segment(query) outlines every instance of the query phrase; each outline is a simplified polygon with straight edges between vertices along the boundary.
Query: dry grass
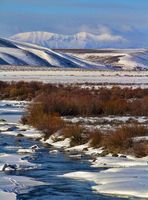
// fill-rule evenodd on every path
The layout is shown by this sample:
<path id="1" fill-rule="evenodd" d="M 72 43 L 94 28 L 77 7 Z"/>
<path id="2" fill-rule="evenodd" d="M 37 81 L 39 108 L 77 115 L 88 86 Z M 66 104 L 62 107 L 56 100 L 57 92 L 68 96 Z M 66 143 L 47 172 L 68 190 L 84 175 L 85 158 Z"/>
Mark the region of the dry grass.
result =
<path id="1" fill-rule="evenodd" d="M 90 146 L 96 148 L 100 147 L 102 143 L 103 139 L 103 133 L 102 132 L 98 130 L 94 130 L 94 131 L 90 133 L 90 139 L 89 137 L 90 141 Z"/>
<path id="2" fill-rule="evenodd" d="M 133 148 L 135 143 L 133 139 L 134 137 L 143 136 L 147 136 L 148 134 L 148 129 L 145 127 L 140 125 L 134 124 L 132 125 L 125 125 L 120 128 L 119 128 L 115 131 L 110 133 L 105 137 L 104 142 L 104 146 L 111 152 L 128 152 L 128 150 Z"/>
<path id="3" fill-rule="evenodd" d="M 14 83 L 16 82 L 8 83 L 0 82 L 0 89 L 1 91 L 0 98 L 26 100 L 34 99 L 33 103 L 29 107 L 27 111 L 28 112 L 27 116 L 22 117 L 22 124 L 26 123 L 31 125 L 40 130 L 45 134 L 45 138 L 47 138 L 54 133 L 60 130 L 65 138 L 67 137 L 71 138 L 71 145 L 73 146 L 82 144 L 86 142 L 91 141 L 90 145 L 93 147 L 98 147 L 103 146 L 107 151 L 115 153 L 123 153 L 130 152 L 137 156 L 147 155 L 147 148 L 145 143 L 135 143 L 133 140 L 134 137 L 148 135 L 148 130 L 146 127 L 135 124 L 123 126 L 114 131 L 110 131 L 105 135 L 99 131 L 94 131 L 90 132 L 79 125 L 65 123 L 60 116 L 87 116 L 130 115 L 148 116 L 148 89 L 137 89 L 112 87 L 112 89 L 100 88 L 97 90 L 92 90 L 82 89 L 78 87 L 71 86 L 55 85 L 32 82 L 30 83 L 22 82 Z"/>
<path id="4" fill-rule="evenodd" d="M 148 142 L 146 141 L 142 141 L 138 142 L 135 142 L 133 146 L 133 154 L 137 157 L 139 158 L 144 157 L 148 155 Z"/>
<path id="5" fill-rule="evenodd" d="M 84 129 L 79 125 L 67 125 L 66 127 L 62 129 L 62 135 L 66 138 L 70 138 L 71 140 L 70 145 L 73 146 L 80 145 L 84 143 L 85 141 L 83 135 L 83 133 Z"/>
<path id="6" fill-rule="evenodd" d="M 46 103 L 46 107 L 50 113 L 57 113 L 61 116 L 69 115 L 70 116 L 88 116 L 111 115 L 125 115 L 129 114 L 134 115 L 148 115 L 148 89 L 144 89 L 136 88 L 138 89 L 124 88 L 114 87 L 110 89 L 106 88 L 100 88 L 97 90 L 93 90 L 83 89 L 77 86 L 69 86 L 59 85 L 45 84 L 38 82 L 29 82 L 29 83 L 21 81 L 22 82 L 13 82 L 9 83 L 0 81 L 0 99 L 4 99 L 31 100 L 36 98 L 35 103 L 40 102 L 45 105 Z"/>

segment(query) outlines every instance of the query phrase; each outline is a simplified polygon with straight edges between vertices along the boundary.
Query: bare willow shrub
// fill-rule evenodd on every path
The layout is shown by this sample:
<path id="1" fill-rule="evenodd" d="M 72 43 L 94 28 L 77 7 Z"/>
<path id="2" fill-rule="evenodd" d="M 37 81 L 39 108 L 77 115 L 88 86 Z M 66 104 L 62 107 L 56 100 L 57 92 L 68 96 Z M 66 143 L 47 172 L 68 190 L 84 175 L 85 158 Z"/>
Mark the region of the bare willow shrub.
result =
<path id="1" fill-rule="evenodd" d="M 102 145 L 103 137 L 103 133 L 102 132 L 98 130 L 93 130 L 95 131 L 90 132 L 90 137 L 89 138 L 90 142 L 90 146 L 96 148 L 100 147 Z"/>
<path id="2" fill-rule="evenodd" d="M 70 138 L 71 140 L 70 146 L 71 144 L 71 146 L 80 145 L 84 143 L 83 130 L 84 130 L 83 127 L 79 126 L 81 125 L 73 124 L 75 125 L 67 125 L 64 129 L 63 127 L 62 134 L 65 138 Z"/>
<path id="3" fill-rule="evenodd" d="M 139 125 L 134 124 L 130 125 L 125 125 L 110 133 L 105 137 L 104 142 L 105 145 L 107 149 L 111 150 L 109 151 L 121 152 L 126 151 L 130 148 L 132 148 L 134 144 L 133 139 L 135 137 L 140 136 L 144 136 L 148 135 L 148 129 L 146 127 Z"/>

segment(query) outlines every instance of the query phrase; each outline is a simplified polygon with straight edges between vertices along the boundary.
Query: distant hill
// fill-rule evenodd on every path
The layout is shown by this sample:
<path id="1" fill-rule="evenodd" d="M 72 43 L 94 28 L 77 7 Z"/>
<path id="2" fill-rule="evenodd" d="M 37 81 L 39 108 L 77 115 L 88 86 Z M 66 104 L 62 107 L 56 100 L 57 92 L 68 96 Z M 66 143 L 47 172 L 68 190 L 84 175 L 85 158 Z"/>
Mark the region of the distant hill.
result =
<path id="1" fill-rule="evenodd" d="M 90 33 L 85 32 L 81 32 L 76 34 L 70 35 L 65 35 L 47 32 L 25 32 L 27 33 L 22 33 L 15 35 L 9 38 L 11 39 L 23 42 L 26 42 L 50 48 L 76 48 L 109 48 L 113 47 L 117 48 L 124 47 L 128 44 L 125 43 L 127 42 L 125 39 L 118 35 L 113 35 L 109 33 L 98 34 L 98 35 Z"/>
<path id="2" fill-rule="evenodd" d="M 78 58 L 86 60 L 87 62 L 90 61 L 97 64 L 102 64 L 107 66 L 111 66 L 115 69 L 120 68 L 123 70 L 148 70 L 148 49 L 97 49 L 57 49 L 56 51 L 61 53 L 65 53 L 69 55 L 74 56 Z"/>
<path id="3" fill-rule="evenodd" d="M 73 68 L 98 69 L 108 69 L 108 67 L 104 65 L 100 64 L 96 64 L 88 61 L 86 62 L 85 60 L 77 58 L 64 54 L 56 52 L 50 49 L 31 44 L 25 43 L 20 42 L 7 39 L 0 38 L 0 65 L 5 65 L 26 66 L 39 66 L 54 67 Z"/>
<path id="4" fill-rule="evenodd" d="M 43 47 L 27 43 L 20 42 L 8 39 L 0 38 L 0 65 L 29 66 L 34 66 L 43 67 L 41 66 L 50 67 L 71 68 L 88 69 L 111 70 L 148 70 L 148 50 L 146 49 L 115 49 L 86 50 L 82 49 L 74 50 L 71 49 L 59 50 L 58 49 L 54 51 L 48 48 Z"/>

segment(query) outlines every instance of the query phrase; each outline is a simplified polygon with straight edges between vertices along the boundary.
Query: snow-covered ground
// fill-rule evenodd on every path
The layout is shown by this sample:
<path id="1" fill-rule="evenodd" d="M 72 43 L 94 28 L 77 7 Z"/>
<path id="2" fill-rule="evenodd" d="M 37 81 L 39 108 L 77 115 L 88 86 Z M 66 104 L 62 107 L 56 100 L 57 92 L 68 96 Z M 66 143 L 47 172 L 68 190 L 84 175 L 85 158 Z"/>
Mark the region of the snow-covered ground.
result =
<path id="1" fill-rule="evenodd" d="M 27 162 L 29 161 L 23 160 L 23 156 L 12 154 L 14 155 L 10 154 L 0 154 L 0 171 L 3 171 L 4 166 L 7 162 L 9 165 L 15 165 L 18 170 L 25 169 L 26 167 L 26 169 L 30 168 L 34 168 L 35 166 L 34 164 Z M 12 169 L 8 167 L 8 168 L 5 169 L 11 170 Z"/>
<path id="2" fill-rule="evenodd" d="M 20 119 L 21 115 L 25 112 L 25 109 L 28 104 L 28 102 L 26 101 L 20 101 L 22 102 L 15 101 L 4 100 L 0 101 L 0 117 L 1 119 L 5 119 L 9 121 L 10 122 L 14 122 Z M 4 128 L 5 131 L 6 127 L 6 125 Z M 1 121 L 0 124 L 2 123 Z"/>
<path id="3" fill-rule="evenodd" d="M 68 50 L 65 50 L 68 54 L 77 57 L 75 58 L 79 58 L 96 63 L 100 63 L 113 66 L 120 67 L 125 70 L 140 69 L 147 69 L 148 65 L 148 53 L 147 49 L 104 49 L 102 50 L 82 50 L 81 52 L 77 52 L 73 50 L 73 52 L 69 53 Z M 62 50 L 61 51 L 62 53 Z"/>
<path id="4" fill-rule="evenodd" d="M 99 157 L 98 155 L 103 152 L 103 148 L 94 148 L 90 147 L 90 141 L 85 144 L 72 147 L 70 145 L 70 138 L 63 139 L 57 132 L 45 141 L 42 138 L 41 142 L 52 145 L 52 150 L 50 150 L 50 153 L 57 153 L 62 150 L 72 158 L 81 159 L 85 155 L 89 157 L 89 160 L 92 166 L 93 167 L 103 169 L 99 172 L 77 171 L 61 175 L 61 177 L 67 178 L 76 179 L 80 181 L 90 181 L 91 188 L 96 192 L 101 193 L 109 195 L 115 195 L 129 197 L 134 197 L 148 199 L 148 157 L 140 158 L 136 158 L 132 156 L 118 154 L 118 157 L 115 157 L 111 154 L 109 154 L 104 157 Z M 37 167 L 37 166 L 24 159 L 24 154 L 31 154 L 35 152 L 38 148 L 38 147 L 33 146 L 28 148 L 21 148 L 16 151 L 20 154 L 15 154 L 11 155 L 6 153 L 4 154 L 0 154 L 0 170 L 3 170 L 6 163 L 11 166 L 7 166 L 6 170 L 13 171 L 13 166 L 18 170 L 23 168 L 24 170 L 31 169 Z M 17 122 L 9 123 L 5 121 L 0 121 L 0 128 L 1 134 L 5 135 L 5 134 L 9 135 L 30 137 L 33 139 L 40 139 L 44 136 L 40 132 L 36 130 L 31 127 L 22 125 Z M 9 191 L 17 185 L 21 188 L 23 187 L 43 185 L 46 184 L 29 178 L 24 177 L 10 176 L 5 176 L 0 179 L 0 186 L 1 190 L 9 185 Z M 100 118 L 74 118 L 73 123 L 81 121 L 88 123 L 95 123 L 100 122 Z M 113 120 L 119 120 L 122 122 L 128 121 L 131 117 L 114 117 L 110 116 L 102 119 L 107 121 L 108 123 L 112 123 Z M 0 199 L 7 199 L 9 200 L 10 194 L 0 191 Z M 140 123 L 144 123 L 147 118 L 143 116 L 143 117 L 132 118 L 137 119 Z M 22 102 L 13 102 L 9 101 L 9 104 L 15 106 L 23 105 Z M 15 194 L 12 194 L 12 199 L 15 199 Z M 141 139 L 147 140 L 147 136 Z M 4 106 L 7 103 L 3 101 Z M 61 140 L 56 140 L 55 138 L 59 139 Z M 137 137 L 136 140 L 140 140 Z M 12 146 L 11 148 L 17 148 Z"/>
<path id="5" fill-rule="evenodd" d="M 129 197 L 134 197 L 142 199 L 148 199 L 148 156 L 141 158 L 137 158 L 133 156 L 120 154 L 119 153 L 117 157 L 110 154 L 103 157 L 97 156 L 103 152 L 103 148 L 94 148 L 90 147 L 90 143 L 89 142 L 85 144 L 72 147 L 70 145 L 70 138 L 62 139 L 60 135 L 60 141 L 56 141 L 55 137 L 58 138 L 58 134 L 55 134 L 45 141 L 41 141 L 51 145 L 56 149 L 51 151 L 51 153 L 58 153 L 58 150 L 61 150 L 68 154 L 72 158 L 77 159 L 81 159 L 84 155 L 89 156 L 92 167 L 99 168 L 103 169 L 99 172 L 77 171 L 60 175 L 62 177 L 74 179 L 81 181 L 90 181 L 90 184 L 95 192 L 101 193 L 109 195 L 113 195 Z M 121 120 L 126 122 L 127 118 L 125 117 Z M 147 140 L 147 137 L 143 137 L 142 140 Z M 139 122 L 143 122 L 143 120 L 139 118 Z"/>
<path id="6" fill-rule="evenodd" d="M 64 121 L 68 122 L 73 123 L 73 124 L 78 123 L 85 127 L 85 128 L 90 130 L 97 129 L 98 129 L 104 132 L 104 133 L 109 130 L 114 130 L 118 128 L 119 127 L 124 124 L 135 123 L 139 123 L 143 125 L 147 125 L 148 123 L 148 117 L 144 116 L 110 116 L 106 117 L 63 117 Z"/>
<path id="7" fill-rule="evenodd" d="M 113 115 L 107 117 L 103 116 L 105 117 L 63 117 L 64 120 L 70 122 L 74 123 L 91 124 L 102 124 L 100 125 L 105 124 L 115 124 L 113 123 L 120 124 L 127 123 L 131 121 L 135 121 L 139 123 L 143 123 L 143 124 L 147 123 L 148 119 L 148 117 L 144 116 L 111 116 Z"/>
<path id="8" fill-rule="evenodd" d="M 136 165 L 133 167 L 127 167 L 126 164 L 124 168 L 111 168 L 107 170 L 103 170 L 99 173 L 91 172 L 86 172 L 82 171 L 65 174 L 62 177 L 70 178 L 75 179 L 79 179 L 80 181 L 85 180 L 90 181 L 93 187 L 91 188 L 97 192 L 110 195 L 115 195 L 129 197 L 136 197 L 142 199 L 142 198 L 147 199 L 148 197 L 148 169 L 147 162 L 144 166 L 140 167 Z M 93 181 L 94 183 L 93 185 L 92 183 Z"/>
<path id="9" fill-rule="evenodd" d="M 148 157 L 142 158 L 136 158 L 128 155 L 124 156 L 124 158 L 120 153 L 118 157 L 114 157 L 110 154 L 104 157 L 98 157 L 96 156 L 104 150 L 100 149 L 102 148 L 96 149 L 89 147 L 89 142 L 83 145 L 76 146 L 74 147 L 70 147 L 70 139 L 68 138 L 61 141 L 56 141 L 52 138 L 55 136 L 51 136 L 48 140 L 42 142 L 52 145 L 55 149 L 50 151 L 50 153 L 57 153 L 61 149 L 68 153 L 71 158 L 76 158 L 81 159 L 82 155 L 85 154 L 91 156 L 96 157 L 96 159 L 90 159 L 92 166 L 98 168 L 102 167 L 102 171 L 95 173 L 97 172 L 78 171 L 64 174 L 60 176 L 66 178 L 76 179 L 80 181 L 90 181 L 90 186 L 91 184 L 93 190 L 100 193 L 111 195 L 126 196 L 126 197 L 133 196 L 139 198 L 148 198 Z M 37 167 L 22 158 L 25 157 L 21 154 L 28 154 L 33 153 L 31 147 L 28 149 L 22 149 L 18 151 L 21 155 L 13 155 L 4 154 L 0 155 L 1 169 L 3 168 L 5 163 L 9 163 L 10 165 L 14 165 L 18 166 L 18 170 L 24 168 L 32 168 Z M 20 181 L 20 177 L 17 181 L 17 177 L 13 177 L 14 180 L 21 185 L 23 184 L 23 187 L 31 185 L 35 186 L 44 184 L 44 183 L 33 181 L 35 180 L 29 180 L 24 177 Z M 4 178 L 3 181 L 8 183 L 9 179 Z M 7 132 L 3 132 L 2 134 L 7 134 Z"/>
<path id="10" fill-rule="evenodd" d="M 1 187 L 0 194 L 0 200 L 16 200 L 17 198 L 15 193 L 11 192 L 12 191 L 18 190 L 16 191 L 19 193 L 21 189 L 22 191 L 30 187 L 40 186 L 42 185 L 46 185 L 46 183 L 39 181 L 37 181 L 31 178 L 23 176 L 17 176 L 11 175 L 13 176 L 9 175 L 3 175 L 2 177 L 1 175 L 0 182 L 0 189 Z M 5 190 L 9 192 L 4 192 Z"/>
<path id="11" fill-rule="evenodd" d="M 0 199 L 3 200 L 16 200 L 16 194 L 2 191 L 0 191 Z"/>
<path id="12" fill-rule="evenodd" d="M 99 173 L 97 172 L 78 171 L 65 174 L 61 175 L 61 177 L 76 179 L 80 181 L 90 181 L 93 190 L 100 193 L 111 195 L 123 196 L 128 197 L 136 197 L 142 199 L 142 198 L 147 199 L 148 197 L 148 157 L 140 158 L 136 158 L 132 156 L 124 155 L 119 154 L 118 157 L 114 157 L 110 154 L 104 157 L 97 157 L 97 155 L 103 151 L 101 148 L 97 149 L 92 149 L 94 148 L 89 147 L 89 143 L 82 145 L 70 147 L 70 142 L 68 138 L 62 141 L 55 142 L 52 140 L 53 136 L 44 142 L 51 144 L 56 148 L 60 149 L 61 147 L 64 148 L 65 152 L 68 152 L 69 156 L 73 158 L 77 158 L 81 159 L 82 155 L 87 154 L 85 155 L 96 156 L 96 160 L 90 160 L 91 164 L 92 162 L 92 167 L 98 168 L 102 167 L 102 169 Z M 57 153 L 57 149 L 50 152 Z"/>
<path id="13" fill-rule="evenodd" d="M 93 86 L 95 86 L 95 84 L 101 84 L 103 86 L 119 85 L 127 87 L 148 87 L 148 71 L 138 72 L 139 71 L 131 72 L 127 71 L 127 72 L 122 71 L 118 72 L 113 72 L 105 71 L 107 72 L 96 71 L 92 71 L 72 70 L 49 70 L 47 71 L 1 71 L 0 74 L 0 80 L 3 81 L 22 81 L 20 80 L 27 81 L 41 81 L 45 83 L 50 83 L 77 84 L 86 84 L 84 83 L 94 84 Z"/>

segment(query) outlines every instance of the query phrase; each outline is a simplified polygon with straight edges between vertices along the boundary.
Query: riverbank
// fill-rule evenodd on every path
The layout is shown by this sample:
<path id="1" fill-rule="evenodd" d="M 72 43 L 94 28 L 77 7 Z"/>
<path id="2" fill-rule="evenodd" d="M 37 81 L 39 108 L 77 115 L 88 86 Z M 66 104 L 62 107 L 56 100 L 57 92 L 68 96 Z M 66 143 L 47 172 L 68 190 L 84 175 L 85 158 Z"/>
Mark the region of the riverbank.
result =
<path id="1" fill-rule="evenodd" d="M 51 145 L 56 148 L 50 152 L 56 153 L 60 151 L 67 153 L 71 157 L 76 159 L 80 159 L 87 156 L 92 167 L 102 167 L 107 169 L 100 172 L 101 173 L 90 172 L 78 171 L 62 175 L 62 177 L 67 177 L 73 179 L 81 180 L 94 181 L 97 186 L 91 186 L 93 190 L 100 193 L 112 195 L 116 195 L 128 197 L 133 196 L 139 198 L 148 198 L 148 178 L 147 174 L 148 170 L 148 157 L 138 158 L 128 155 L 119 154 L 115 155 L 109 153 L 105 156 L 100 156 L 103 151 L 103 148 L 91 148 L 89 143 L 82 145 L 70 147 L 70 139 L 66 139 L 62 141 L 54 142 L 55 140 L 54 135 L 44 142 Z"/>
<path id="2" fill-rule="evenodd" d="M 49 153 L 56 155 L 61 152 L 73 159 L 81 161 L 81 159 L 86 158 L 90 163 L 92 167 L 97 168 L 102 168 L 101 172 L 81 171 L 75 171 L 67 173 L 60 175 L 60 177 L 75 179 L 80 181 L 84 180 L 94 182 L 95 185 L 92 186 L 92 190 L 96 191 L 96 192 L 104 194 L 130 197 L 144 198 L 148 197 L 147 189 L 148 182 L 147 171 L 148 171 L 147 167 L 147 163 L 148 157 L 142 158 L 137 158 L 127 155 L 122 155 L 118 154 L 118 157 L 114 157 L 111 153 L 103 157 L 98 157 L 98 155 L 104 151 L 100 148 L 93 148 L 89 147 L 89 143 L 72 147 L 70 147 L 70 139 L 66 139 L 62 141 L 55 142 L 54 136 L 51 136 L 48 140 L 44 141 L 41 139 L 43 135 L 34 129 L 26 126 L 18 125 L 19 130 L 15 131 L 7 131 L 13 126 L 6 124 L 8 129 L 0 133 L 5 135 L 14 136 L 17 138 L 28 137 L 33 139 L 37 139 L 42 141 L 44 146 L 45 146 L 49 149 Z M 4 163 L 14 164 L 20 167 L 20 161 L 21 163 L 21 170 L 23 165 L 26 167 L 36 167 L 24 162 L 23 164 L 21 160 L 23 156 L 18 157 L 14 157 L 7 155 L 0 157 L 0 161 Z M 31 154 L 35 151 L 31 148 L 25 148 L 17 151 L 21 155 Z M 4 129 L 1 125 L 0 130 Z M 26 186 L 28 187 L 28 182 Z"/>
<path id="3" fill-rule="evenodd" d="M 44 144 L 39 141 L 43 136 L 43 134 L 35 129 L 31 127 L 27 126 L 23 126 L 19 123 L 19 119 L 22 114 L 26 110 L 24 110 L 26 103 L 18 101 L 2 101 L 0 104 L 1 108 L 0 117 L 3 116 L 3 120 L 0 121 L 0 199 L 3 200 L 24 200 L 51 199 L 72 199 L 77 200 L 82 199 L 87 200 L 88 198 L 91 200 L 122 200 L 122 198 L 117 197 L 105 196 L 101 194 L 93 193 L 90 187 L 96 183 L 85 181 L 79 181 L 70 179 L 65 177 L 61 177 L 61 175 L 77 171 L 98 172 L 104 168 L 92 168 L 89 163 L 87 159 L 83 158 L 80 160 L 76 160 L 68 155 L 68 154 L 57 151 L 55 152 L 55 148 L 50 145 Z M 17 112 L 17 118 L 15 115 Z M 8 120 L 11 119 L 11 122 Z"/>
<path id="4" fill-rule="evenodd" d="M 103 148 L 93 148 L 89 146 L 89 142 L 85 144 L 76 146 L 70 147 L 70 138 L 63 139 L 57 134 L 52 135 L 51 137 L 46 140 L 42 140 L 44 134 L 31 127 L 22 125 L 17 123 L 10 123 L 3 121 L 1 121 L 0 125 L 1 135 L 13 136 L 16 138 L 21 140 L 26 137 L 31 138 L 36 140 L 40 140 L 47 149 L 49 153 L 55 156 L 59 155 L 59 151 L 63 153 L 75 162 L 85 159 L 91 163 L 92 169 L 98 169 L 102 168 L 102 170 L 96 172 L 92 170 L 86 171 L 88 170 L 83 171 L 83 169 L 75 170 L 71 172 L 64 172 L 59 175 L 58 174 L 59 178 L 66 178 L 71 180 L 75 180 L 80 181 L 84 180 L 94 184 L 91 185 L 93 191 L 104 194 L 110 195 L 125 196 L 129 199 L 133 197 L 142 198 L 148 198 L 148 190 L 147 163 L 148 157 L 140 158 L 136 158 L 132 156 L 120 154 L 116 155 L 108 154 L 105 156 L 99 156 L 103 152 Z M 24 156 L 25 155 L 32 154 L 32 156 L 35 152 L 34 148 L 25 146 L 20 151 L 18 147 L 17 152 L 21 155 L 13 158 L 11 155 L 11 160 L 9 155 L 1 155 L 0 160 L 1 162 L 6 163 L 14 164 L 20 167 L 20 163 Z M 24 161 L 25 170 L 29 162 Z M 141 118 L 138 120 L 145 122 L 146 118 Z M 35 167 L 31 165 L 29 163 L 29 167 Z M 12 103 L 10 102 L 7 102 L 7 105 Z M 12 104 L 15 105 L 16 102 L 13 102 Z M 38 143 L 36 141 L 34 144 Z M 18 178 L 19 182 L 21 180 Z"/>

